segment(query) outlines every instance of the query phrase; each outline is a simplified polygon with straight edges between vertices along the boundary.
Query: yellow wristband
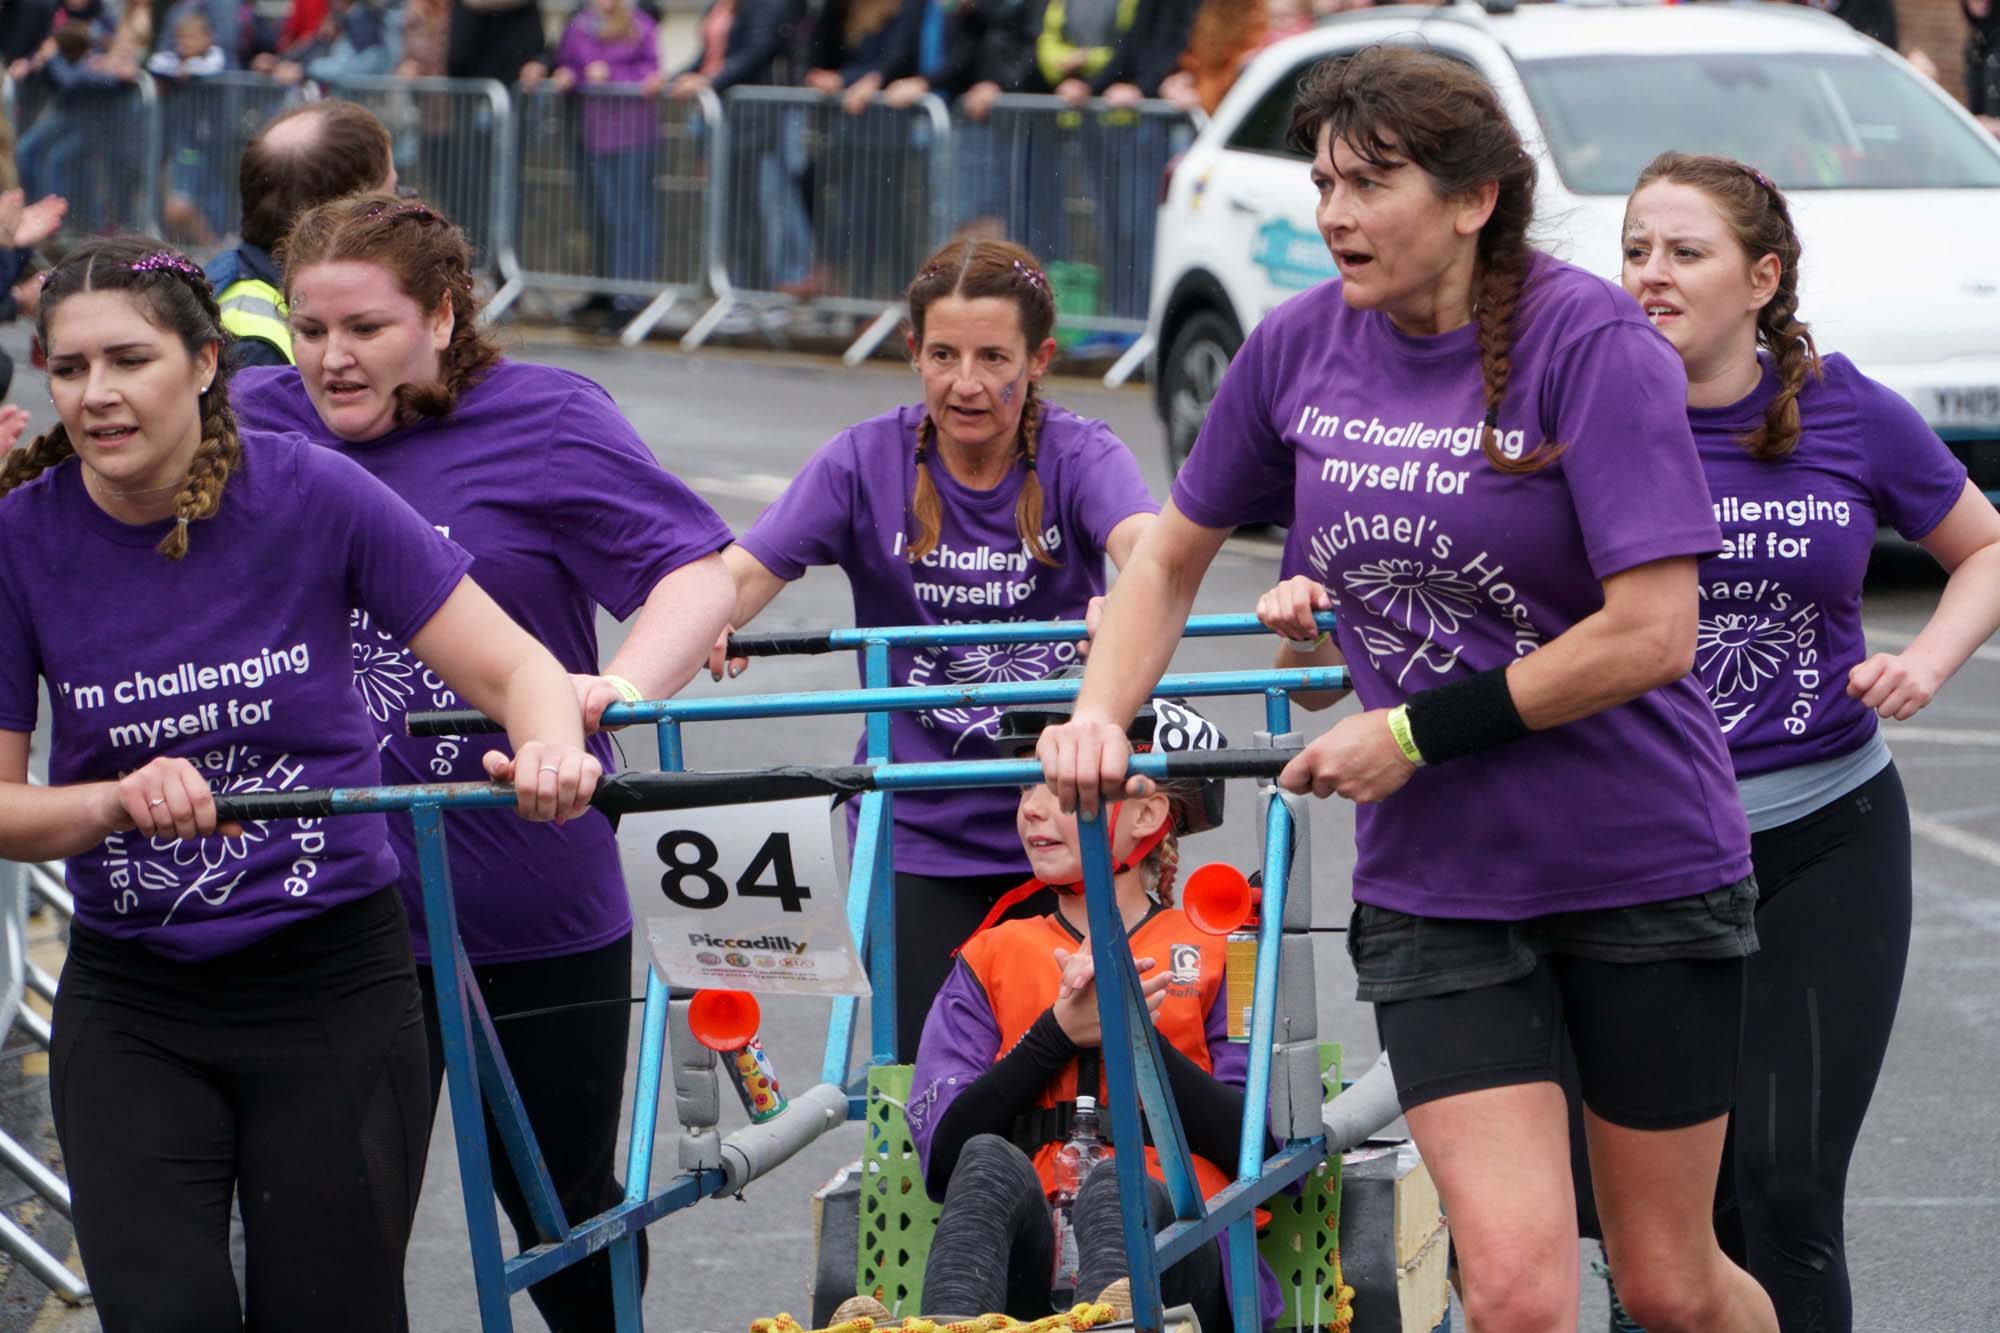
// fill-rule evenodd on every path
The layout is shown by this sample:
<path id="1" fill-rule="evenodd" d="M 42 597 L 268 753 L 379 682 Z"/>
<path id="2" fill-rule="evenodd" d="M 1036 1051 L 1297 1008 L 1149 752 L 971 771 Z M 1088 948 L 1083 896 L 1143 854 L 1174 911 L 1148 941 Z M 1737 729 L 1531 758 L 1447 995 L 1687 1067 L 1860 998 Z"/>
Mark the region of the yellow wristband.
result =
<path id="1" fill-rule="evenodd" d="M 1407 703 L 1388 710 L 1387 721 L 1391 734 L 1404 757 L 1414 766 L 1423 766 L 1426 761 L 1414 741 L 1409 720 Z"/>
<path id="2" fill-rule="evenodd" d="M 631 681 L 620 675 L 606 674 L 601 677 L 615 689 L 623 702 L 630 704 L 643 702 L 645 697 L 642 691 Z"/>
<path id="3" fill-rule="evenodd" d="M 1312 640 L 1298 640 L 1287 637 L 1283 640 L 1287 647 L 1296 653 L 1304 654 L 1315 652 L 1330 640 L 1330 631 L 1323 630 Z"/>

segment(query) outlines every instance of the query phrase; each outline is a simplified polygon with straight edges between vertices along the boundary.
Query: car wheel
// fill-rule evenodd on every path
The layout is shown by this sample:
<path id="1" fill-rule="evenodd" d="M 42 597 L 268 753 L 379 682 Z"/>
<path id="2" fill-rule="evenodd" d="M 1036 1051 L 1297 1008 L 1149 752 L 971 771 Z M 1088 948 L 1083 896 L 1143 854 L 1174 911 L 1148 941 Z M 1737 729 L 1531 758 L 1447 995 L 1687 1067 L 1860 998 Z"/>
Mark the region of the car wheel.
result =
<path id="1" fill-rule="evenodd" d="M 1162 400 L 1164 404 L 1169 471 L 1177 474 L 1193 447 L 1201 425 L 1229 364 L 1243 340 L 1231 318 L 1212 309 L 1201 310 L 1181 325 L 1162 364 Z"/>

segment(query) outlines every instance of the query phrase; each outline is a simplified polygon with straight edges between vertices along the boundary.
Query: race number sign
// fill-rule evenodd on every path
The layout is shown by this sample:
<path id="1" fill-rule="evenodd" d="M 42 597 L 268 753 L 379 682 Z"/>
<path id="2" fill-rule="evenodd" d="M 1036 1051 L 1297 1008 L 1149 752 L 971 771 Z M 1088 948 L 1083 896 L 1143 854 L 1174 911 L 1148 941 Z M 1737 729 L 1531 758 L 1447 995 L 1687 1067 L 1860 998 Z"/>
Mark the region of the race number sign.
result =
<path id="1" fill-rule="evenodd" d="M 869 988 L 846 918 L 846 884 L 825 799 L 807 799 L 627 815 L 618 832 L 623 869 L 639 915 L 645 920 L 655 965 L 671 984 L 688 987 L 726 987 L 770 993 L 869 995 Z"/>

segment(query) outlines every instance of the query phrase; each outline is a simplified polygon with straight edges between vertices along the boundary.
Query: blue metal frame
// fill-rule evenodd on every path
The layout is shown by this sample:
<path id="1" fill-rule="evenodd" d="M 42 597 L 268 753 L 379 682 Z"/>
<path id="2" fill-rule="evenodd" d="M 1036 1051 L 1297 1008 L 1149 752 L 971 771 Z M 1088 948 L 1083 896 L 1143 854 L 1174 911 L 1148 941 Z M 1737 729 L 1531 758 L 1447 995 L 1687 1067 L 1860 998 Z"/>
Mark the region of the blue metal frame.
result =
<path id="1" fill-rule="evenodd" d="M 636 1240 L 642 1227 L 723 1188 L 721 1171 L 685 1170 L 653 1194 L 652 1159 L 666 1041 L 668 989 L 649 967 L 623 1201 L 574 1226 L 565 1218 L 459 941 L 441 810 L 511 806 L 511 792 L 481 784 L 341 789 L 327 794 L 332 813 L 408 810 L 414 821 L 443 1046 L 482 1328 L 510 1331 L 509 1295 L 608 1247 L 618 1333 L 637 1333 L 642 1326 Z M 1290 810 L 1275 800 L 1269 804 L 1262 916 L 1239 1181 L 1208 1202 L 1201 1198 L 1136 971 L 1116 907 L 1108 841 L 1101 818 L 1083 820 L 1085 888 L 1099 988 L 1111 1127 L 1117 1142 L 1141 1142 L 1143 1113 L 1161 1161 L 1178 1220 L 1154 1236 L 1140 1152 L 1115 1157 L 1138 1328 L 1160 1328 L 1158 1272 L 1227 1228 L 1235 1322 L 1240 1329 L 1259 1327 L 1252 1212 L 1258 1203 L 1307 1174 L 1324 1155 L 1323 1139 L 1295 1140 L 1264 1158 L 1279 944 L 1292 831 Z M 656 724 L 663 771 L 684 770 L 683 722 L 863 712 L 876 789 L 863 795 L 850 879 L 849 918 L 874 976 L 870 1063 L 894 1061 L 893 801 L 895 791 L 1022 784 L 1041 775 L 1035 760 L 893 764 L 889 713 L 938 707 L 1062 701 L 1076 696 L 1077 681 L 1008 683 L 953 690 L 887 686 L 890 647 L 945 643 L 1042 642 L 1082 637 L 1080 624 L 1057 623 L 835 631 L 832 647 L 863 649 L 863 689 L 718 700 L 653 701 L 607 709 L 606 722 Z M 1263 693 L 1273 736 L 1288 729 L 1290 692 L 1346 688 L 1344 668 L 1170 675 L 1158 691 L 1186 696 Z M 484 1116 L 489 1107 L 544 1242 L 513 1259 L 505 1259 L 494 1199 Z M 823 1081 L 849 1088 L 849 1119 L 865 1115 L 865 1098 L 848 1081 L 854 1001 L 836 1001 L 828 1033 Z M 1252 617 L 1204 617 L 1190 622 L 1190 635 L 1263 632 Z M 1167 757 L 1142 754 L 1131 761 L 1134 773 L 1160 777 Z"/>

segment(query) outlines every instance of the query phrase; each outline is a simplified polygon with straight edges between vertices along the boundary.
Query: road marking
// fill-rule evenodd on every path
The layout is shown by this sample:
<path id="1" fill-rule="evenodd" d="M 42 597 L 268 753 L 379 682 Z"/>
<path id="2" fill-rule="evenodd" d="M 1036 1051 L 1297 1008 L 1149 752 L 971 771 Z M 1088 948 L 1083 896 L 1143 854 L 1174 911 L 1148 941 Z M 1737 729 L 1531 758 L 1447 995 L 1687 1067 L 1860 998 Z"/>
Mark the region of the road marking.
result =
<path id="1" fill-rule="evenodd" d="M 1879 626 L 1863 625 L 1864 635 L 1871 646 L 1878 643 L 1894 648 L 1906 647 L 1916 639 L 1914 634 Z M 1986 645 L 1975 649 L 1971 655 L 1971 660 L 1991 664 L 2000 664 L 2000 647 Z"/>
<path id="2" fill-rule="evenodd" d="M 2000 730 L 1951 729 L 1905 725 L 1900 723 L 1888 723 L 1883 728 L 1884 738 L 1892 743 L 1906 742 L 1966 747 L 2000 747 Z"/>
<path id="3" fill-rule="evenodd" d="M 2000 843 L 1913 810 L 1911 812 L 1911 826 L 1914 833 L 1959 854 L 2000 867 Z"/>

